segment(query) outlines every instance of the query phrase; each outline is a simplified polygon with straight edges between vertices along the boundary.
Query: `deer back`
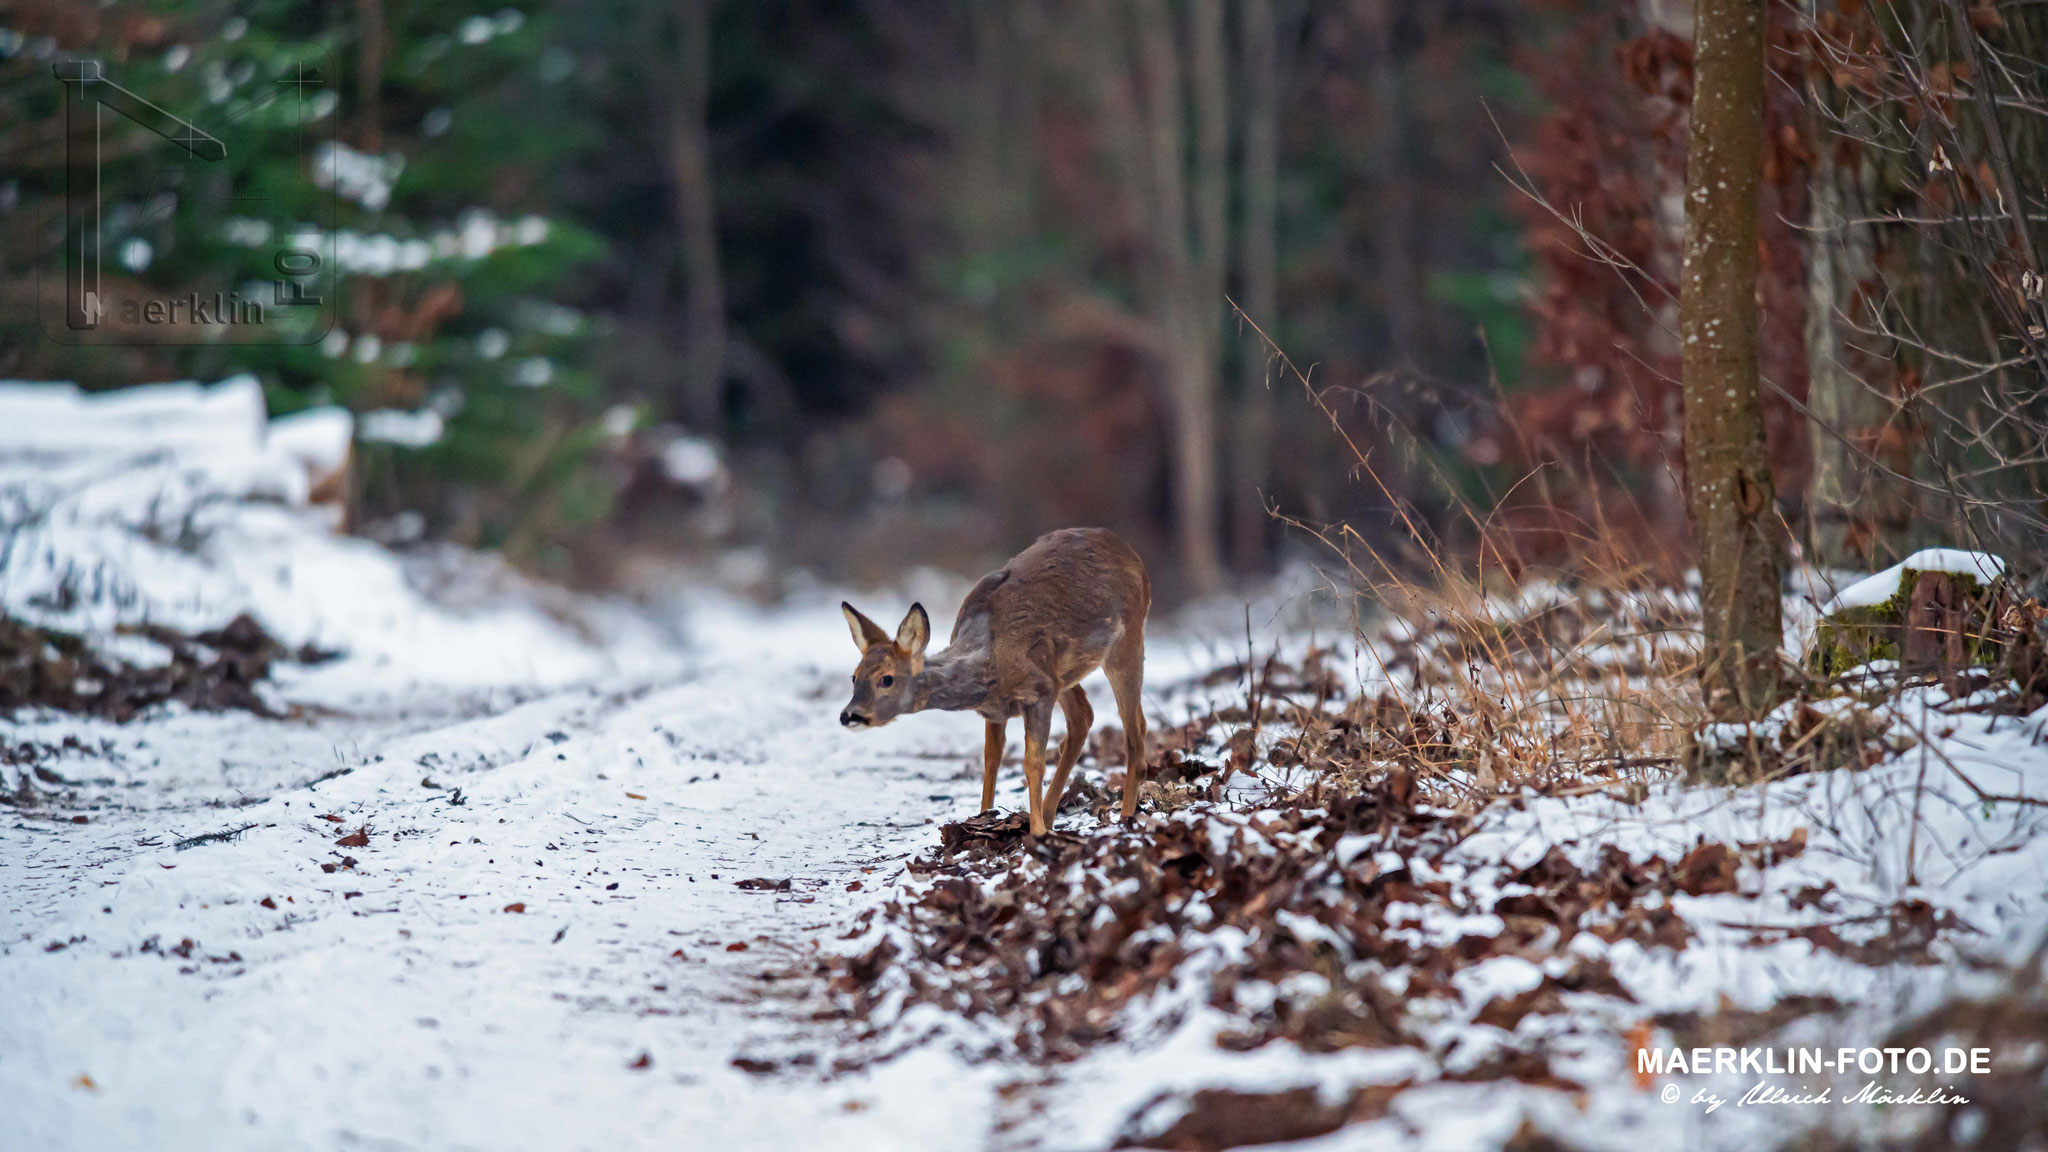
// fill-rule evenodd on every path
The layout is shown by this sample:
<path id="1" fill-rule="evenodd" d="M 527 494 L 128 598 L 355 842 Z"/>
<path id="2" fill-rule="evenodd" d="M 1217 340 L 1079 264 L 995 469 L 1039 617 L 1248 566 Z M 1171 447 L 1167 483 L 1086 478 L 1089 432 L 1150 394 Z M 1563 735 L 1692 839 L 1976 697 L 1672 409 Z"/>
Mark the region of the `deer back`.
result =
<path id="1" fill-rule="evenodd" d="M 1105 529 L 1065 529 L 1044 535 L 1000 569 L 985 576 L 965 598 L 955 622 L 951 644 L 954 649 L 988 649 L 997 695 L 1013 708 L 1055 694 L 1101 664 L 1112 645 L 1129 632 L 1141 632 L 1150 601 L 1150 583 L 1141 558 L 1127 543 Z"/>

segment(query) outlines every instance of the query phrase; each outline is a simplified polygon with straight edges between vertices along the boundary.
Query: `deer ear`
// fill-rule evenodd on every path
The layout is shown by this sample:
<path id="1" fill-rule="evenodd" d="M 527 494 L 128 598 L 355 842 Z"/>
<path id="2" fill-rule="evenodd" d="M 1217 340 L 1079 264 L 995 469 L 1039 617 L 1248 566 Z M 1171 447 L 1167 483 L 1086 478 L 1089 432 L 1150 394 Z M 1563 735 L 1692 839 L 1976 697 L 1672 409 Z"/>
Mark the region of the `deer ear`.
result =
<path id="1" fill-rule="evenodd" d="M 895 639 L 895 646 L 911 658 L 914 672 L 920 670 L 930 635 L 930 625 L 927 613 L 920 603 L 913 605 L 900 626 Z"/>
<path id="2" fill-rule="evenodd" d="M 878 625 L 855 609 L 848 603 L 842 602 L 842 609 L 857 647 L 864 653 L 872 647 L 889 641 L 888 635 Z"/>

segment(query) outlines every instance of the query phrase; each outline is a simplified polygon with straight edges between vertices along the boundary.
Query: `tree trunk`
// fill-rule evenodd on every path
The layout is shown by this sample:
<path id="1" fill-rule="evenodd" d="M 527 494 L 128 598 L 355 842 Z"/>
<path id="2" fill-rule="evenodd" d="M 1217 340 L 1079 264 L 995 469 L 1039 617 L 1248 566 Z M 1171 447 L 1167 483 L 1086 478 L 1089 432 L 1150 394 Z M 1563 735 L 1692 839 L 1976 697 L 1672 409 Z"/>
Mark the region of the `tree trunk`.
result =
<path id="1" fill-rule="evenodd" d="M 1840 568 L 1883 568 L 1893 536 L 1904 527 L 1902 496 L 1873 455 L 1877 432 L 1891 413 L 1891 402 L 1872 382 L 1889 378 L 1891 366 L 1874 355 L 1876 338 L 1866 333 L 1851 341 L 1846 334 L 1872 322 L 1865 295 L 1876 290 L 1878 278 L 1872 226 L 1858 219 L 1872 214 L 1867 161 L 1859 149 L 1837 149 L 1837 122 L 1854 122 L 1866 116 L 1836 91 L 1821 58 L 1807 63 L 1809 123 L 1816 145 L 1809 181 L 1811 232 L 1807 255 L 1808 306 L 1805 337 L 1809 383 L 1807 421 L 1811 468 L 1805 501 L 1809 558 L 1816 564 Z M 1807 0 L 1807 20 L 1818 22 L 1818 3 Z M 1839 162 L 1846 151 L 1850 165 Z"/>
<path id="2" fill-rule="evenodd" d="M 1276 255 L 1278 112 L 1278 64 L 1273 0 L 1240 0 L 1239 17 L 1243 80 L 1242 211 L 1239 258 L 1243 310 L 1270 335 L 1276 323 Z M 1241 328 L 1240 398 L 1234 438 L 1232 500 L 1232 540 L 1236 568 L 1250 572 L 1265 565 L 1267 517 L 1263 494 L 1270 476 L 1274 417 L 1267 347 L 1255 332 Z"/>
<path id="3" fill-rule="evenodd" d="M 1138 53 L 1145 94 L 1144 118 L 1151 198 L 1148 227 L 1153 305 L 1168 348 L 1168 369 L 1174 404 L 1174 489 L 1181 565 L 1192 592 L 1205 595 L 1221 587 L 1215 422 L 1216 368 L 1214 350 L 1220 337 L 1220 253 L 1224 219 L 1221 207 L 1224 129 L 1212 120 L 1223 115 L 1221 0 L 1195 0 L 1190 6 L 1191 75 L 1184 84 L 1173 14 L 1165 0 L 1136 0 L 1134 7 Z M 1190 86 L 1196 115 L 1197 157 L 1194 215 L 1203 236 L 1216 238 L 1215 246 L 1191 252 L 1183 99 Z"/>
<path id="4" fill-rule="evenodd" d="M 1394 42 L 1393 15 L 1388 0 L 1360 0 L 1356 9 L 1368 45 L 1371 73 L 1371 113 L 1368 127 L 1372 157 L 1376 163 L 1378 267 L 1391 360 L 1404 368 L 1412 363 L 1420 341 L 1421 317 L 1417 304 L 1416 275 L 1411 247 L 1414 228 L 1406 150 L 1400 74 Z"/>
<path id="5" fill-rule="evenodd" d="M 670 163 L 686 283 L 684 333 L 684 391 L 679 408 L 684 421 L 699 429 L 714 429 L 722 413 L 725 348 L 725 307 L 719 258 L 709 149 L 708 106 L 710 71 L 710 17 L 713 0 L 675 0 L 678 51 L 670 129 Z"/>
<path id="6" fill-rule="evenodd" d="M 1185 306 L 1190 353 L 1199 358 L 1187 374 L 1188 404 L 1201 412 L 1200 430 L 1190 429 L 1205 450 L 1193 458 L 1202 484 L 1190 493 L 1191 506 L 1201 508 L 1202 515 L 1191 523 L 1191 531 L 1201 534 L 1190 565 L 1191 583 L 1197 592 L 1214 592 L 1221 584 L 1220 441 L 1215 423 L 1221 393 L 1220 378 L 1225 312 L 1224 279 L 1227 265 L 1229 172 L 1228 163 L 1229 112 L 1225 14 L 1222 0 L 1191 0 L 1188 7 L 1190 51 L 1189 83 L 1196 138 L 1192 208 L 1196 228 L 1194 274 Z"/>
<path id="7" fill-rule="evenodd" d="M 1877 469 L 1868 455 L 1873 433 L 1887 416 L 1889 405 L 1858 370 L 1864 360 L 1844 337 L 1844 326 L 1836 320 L 1859 306 L 1859 292 L 1876 277 L 1867 227 L 1850 224 L 1851 189 L 1843 185 L 1854 176 L 1838 170 L 1823 148 L 1809 181 L 1813 230 L 1808 255 L 1808 309 L 1806 338 L 1809 385 L 1807 408 L 1811 469 L 1806 500 L 1811 560 L 1832 567 L 1883 567 L 1877 561 L 1883 538 Z"/>
<path id="8" fill-rule="evenodd" d="M 1697 0 L 1695 32 L 1695 87 L 1689 127 L 1686 241 L 1680 281 L 1686 483 L 1702 581 L 1703 648 L 1700 684 L 1710 715 L 1731 720 L 1759 717 L 1774 705 L 1781 691 L 1777 659 L 1781 642 L 1780 562 L 1774 520 L 1774 496 L 1759 398 L 1757 338 L 1758 199 L 1762 144 L 1764 0 Z"/>

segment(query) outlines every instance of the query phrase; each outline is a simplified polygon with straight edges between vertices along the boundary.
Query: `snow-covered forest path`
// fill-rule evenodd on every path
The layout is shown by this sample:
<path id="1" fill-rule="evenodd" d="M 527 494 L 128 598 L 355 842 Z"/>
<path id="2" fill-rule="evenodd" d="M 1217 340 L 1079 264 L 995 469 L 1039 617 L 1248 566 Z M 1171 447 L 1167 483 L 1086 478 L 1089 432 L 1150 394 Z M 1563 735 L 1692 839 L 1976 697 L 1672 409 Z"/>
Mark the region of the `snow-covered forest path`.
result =
<path id="1" fill-rule="evenodd" d="M 731 613 L 697 622 L 694 654 L 670 671 L 526 694 L 419 694 L 288 720 L 185 714 L 123 726 L 65 717 L 15 725 L 15 746 L 48 745 L 41 777 L 86 823 L 11 817 L 0 831 L 0 1087 L 12 1147 L 286 1148 L 961 1147 L 980 1145 L 990 1126 L 994 1079 L 926 1050 L 850 1075 L 824 1077 L 848 1027 L 831 1016 L 808 948 L 845 925 L 943 820 L 970 815 L 978 798 L 978 720 L 932 715 L 856 736 L 836 725 L 847 669 L 820 662 L 847 642 L 836 612 L 767 617 Z M 319 697 L 317 668 L 284 685 L 287 698 Z M 179 840 L 248 826 L 240 835 L 179 848 Z"/>
<path id="2" fill-rule="evenodd" d="M 1720 789 L 1665 775 L 1527 780 L 1481 805 L 1418 802 L 1411 769 L 1464 789 L 1447 734 L 1371 678 L 1405 658 L 1417 689 L 1473 671 L 1458 629 L 1389 630 L 1356 650 L 1289 666 L 1279 643 L 1333 633 L 1293 592 L 1211 619 L 1186 611 L 1149 627 L 1146 698 L 1163 772 L 1141 828 L 1069 837 L 1052 852 L 962 852 L 909 876 L 904 863 L 979 802 L 979 719 L 931 713 L 858 735 L 837 726 L 856 655 L 832 595 L 792 576 L 787 607 L 763 612 L 684 581 L 673 610 L 545 589 L 487 555 L 422 544 L 396 551 L 338 532 L 338 510 L 312 503 L 308 462 L 341 458 L 349 425 L 318 412 L 268 420 L 260 386 L 247 379 L 86 397 L 69 388 L 1 385 L 0 468 L 0 1149 L 1096 1149 L 1231 1123 L 1232 1145 L 1304 1136 L 1321 1150 L 1398 1146 L 1479 1152 L 1549 1142 L 1614 1152 L 1767 1147 L 1839 1130 L 1859 1145 L 1948 1115 L 1869 1102 L 1803 1113 L 1695 1106 L 1752 1088 L 1719 1061 L 1647 1082 L 1641 1058 L 1723 1044 L 2005 1043 L 1977 1021 L 2031 1020 L 2048 899 L 2048 713 L 2029 687 L 1952 698 L 1940 684 L 1787 703 L 1770 784 Z M 1536 584 L 1471 622 L 1520 633 L 1564 609 L 1575 623 L 1524 654 L 1544 667 L 1597 637 L 1568 693 L 1655 661 L 1675 592 L 1625 597 Z M 1955 1081 L 1990 1110 L 2038 1101 L 2039 1041 L 2015 1031 L 2014 1074 Z M 1218 805 L 1163 769 L 1220 765 L 1242 738 L 1270 741 Z M 1260 724 L 1238 681 L 1238 636 L 1267 653 L 1259 690 L 1298 709 Z M 903 577 L 944 621 L 962 588 L 913 572 Z M 1845 1098 L 1873 1086 L 1860 1060 L 1829 1084 Z M 1510 747 L 1488 720 L 1475 761 Z M 901 592 L 865 604 L 886 620 L 907 606 Z M 1021 772 L 1009 769 L 999 798 L 1019 808 Z M 822 954 L 840 958 L 837 994 L 819 976 Z"/>

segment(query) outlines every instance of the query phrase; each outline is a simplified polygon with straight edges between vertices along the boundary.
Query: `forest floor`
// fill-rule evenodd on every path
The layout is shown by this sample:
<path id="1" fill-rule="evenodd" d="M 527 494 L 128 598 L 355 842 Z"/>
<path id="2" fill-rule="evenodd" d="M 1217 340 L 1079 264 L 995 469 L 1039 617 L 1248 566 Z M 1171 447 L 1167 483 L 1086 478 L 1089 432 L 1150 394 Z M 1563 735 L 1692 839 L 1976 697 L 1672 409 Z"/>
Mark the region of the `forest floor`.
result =
<path id="1" fill-rule="evenodd" d="M 1036 843 L 976 814 L 980 725 L 974 716 L 922 715 L 858 735 L 836 724 L 854 654 L 832 597 L 813 591 L 772 612 L 692 591 L 687 612 L 639 612 L 535 589 L 483 558 L 425 550 L 403 557 L 325 529 L 271 438 L 206 434 L 168 452 L 159 412 L 123 456 L 104 419 L 73 442 L 0 459 L 10 546 L 0 552 L 0 611 L 91 641 L 105 662 L 59 686 L 82 711 L 19 705 L 0 731 L 0 1145 L 33 1149 L 1101 1148 L 1113 1145 L 1621 1149 L 1979 1143 L 2039 1123 L 2043 1007 L 2039 948 L 2048 919 L 2048 717 L 1994 683 L 1961 697 L 1928 683 L 1800 712 L 1784 726 L 1781 778 L 1740 788 L 1692 784 L 1655 764 L 1502 779 L 1452 712 L 1388 701 L 1426 634 L 1331 648 L 1255 609 L 1264 673 L 1230 667 L 1230 625 L 1158 620 L 1150 637 L 1147 701 L 1162 756 L 1138 826 L 1104 822 L 1121 770 L 1089 758 L 1059 832 Z M 1994 1047 L 1994 1074 L 1772 1077 L 1829 1103 L 1737 1102 L 1758 1078 L 1739 1069 L 1639 1075 L 1637 1055 L 1715 1045 Z M 0 703 L 61 681 L 51 639 L 0 659 Z M 259 667 L 240 664 L 221 625 L 246 611 L 283 643 Z M 1947 1086 L 1963 1103 L 1848 1103 L 1868 1082 L 1898 1093 Z M 1608 672 L 1638 658 L 1634 638 L 1589 647 Z M 1551 621 L 1556 598 L 1531 593 L 1516 620 Z M 230 402 L 218 393 L 167 398 L 174 412 Z M 1021 808 L 1021 771 L 1010 765 L 998 805 Z M 1819 732 L 1846 733 L 1824 763 L 1807 746 Z M 168 698 L 130 710 L 115 686 Z"/>

